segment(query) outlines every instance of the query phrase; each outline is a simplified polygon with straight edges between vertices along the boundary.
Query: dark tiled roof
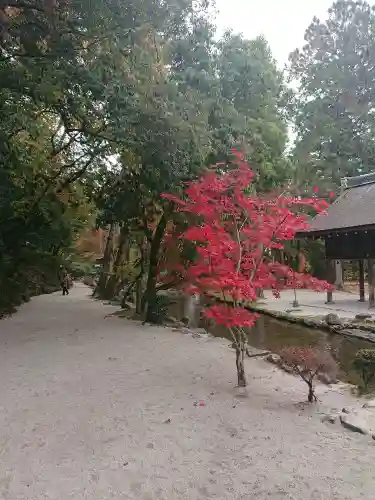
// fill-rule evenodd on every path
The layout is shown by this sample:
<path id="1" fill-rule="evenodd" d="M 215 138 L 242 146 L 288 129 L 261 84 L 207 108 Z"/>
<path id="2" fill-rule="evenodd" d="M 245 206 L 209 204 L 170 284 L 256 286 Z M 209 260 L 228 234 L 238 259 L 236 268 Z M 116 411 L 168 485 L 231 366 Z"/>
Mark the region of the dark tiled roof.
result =
<path id="1" fill-rule="evenodd" d="M 355 177 L 342 179 L 343 192 L 340 196 L 326 211 L 327 215 L 319 215 L 313 220 L 310 229 L 306 232 L 311 233 L 325 233 L 330 231 L 364 227 L 375 226 L 375 173 Z"/>

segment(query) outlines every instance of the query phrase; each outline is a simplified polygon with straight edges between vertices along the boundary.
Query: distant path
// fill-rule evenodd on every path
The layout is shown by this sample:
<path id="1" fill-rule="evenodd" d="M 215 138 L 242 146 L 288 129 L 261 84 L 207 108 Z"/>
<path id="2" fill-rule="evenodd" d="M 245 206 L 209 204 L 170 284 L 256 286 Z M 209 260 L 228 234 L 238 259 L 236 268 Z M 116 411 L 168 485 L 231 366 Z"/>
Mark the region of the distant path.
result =
<path id="1" fill-rule="evenodd" d="M 0 500 L 157 500 L 202 500 L 206 499 L 255 500 L 373 500 L 375 488 L 375 446 L 369 438 L 347 432 L 339 426 L 322 423 L 316 409 L 301 409 L 294 404 L 300 400 L 300 383 L 290 376 L 276 371 L 262 360 L 248 361 L 249 399 L 236 400 L 233 392 L 234 370 L 233 354 L 225 341 L 197 339 L 161 328 L 145 327 L 115 318 L 103 318 L 113 309 L 89 298 L 89 289 L 77 284 L 67 298 L 57 294 L 35 298 L 11 318 L 0 322 Z M 339 409 L 352 401 L 344 394 L 328 391 L 321 386 L 320 392 L 324 402 L 319 409 L 326 412 L 328 403 Z"/>

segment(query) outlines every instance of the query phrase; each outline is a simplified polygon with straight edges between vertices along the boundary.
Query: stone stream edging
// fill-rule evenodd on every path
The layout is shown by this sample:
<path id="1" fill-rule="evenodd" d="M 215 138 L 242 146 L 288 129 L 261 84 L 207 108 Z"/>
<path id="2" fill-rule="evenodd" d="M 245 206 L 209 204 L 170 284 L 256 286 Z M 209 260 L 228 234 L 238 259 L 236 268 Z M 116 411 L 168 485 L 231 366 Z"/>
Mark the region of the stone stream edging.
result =
<path id="1" fill-rule="evenodd" d="M 289 312 L 273 311 L 255 304 L 248 304 L 244 307 L 251 311 L 266 315 L 273 318 L 291 323 L 305 326 L 309 328 L 314 328 L 324 330 L 336 334 L 344 335 L 348 337 L 355 338 L 368 341 L 375 344 L 375 324 L 366 324 L 364 319 L 349 320 L 347 319 L 341 319 L 335 314 L 327 314 L 326 316 L 317 318 L 309 316 L 307 317 L 295 315 L 291 315 Z M 220 303 L 224 303 L 226 302 L 216 297 L 212 297 L 213 300 Z"/>
<path id="2" fill-rule="evenodd" d="M 247 306 L 248 309 L 274 318 L 280 320 L 295 324 L 303 325 L 309 328 L 315 328 L 327 331 L 331 333 L 343 335 L 368 341 L 375 344 L 375 325 L 367 325 L 361 322 L 353 320 L 341 319 L 335 314 L 329 314 L 322 318 L 318 319 L 310 317 L 296 316 L 290 314 L 286 312 L 274 311 L 254 305 L 255 306 Z"/>

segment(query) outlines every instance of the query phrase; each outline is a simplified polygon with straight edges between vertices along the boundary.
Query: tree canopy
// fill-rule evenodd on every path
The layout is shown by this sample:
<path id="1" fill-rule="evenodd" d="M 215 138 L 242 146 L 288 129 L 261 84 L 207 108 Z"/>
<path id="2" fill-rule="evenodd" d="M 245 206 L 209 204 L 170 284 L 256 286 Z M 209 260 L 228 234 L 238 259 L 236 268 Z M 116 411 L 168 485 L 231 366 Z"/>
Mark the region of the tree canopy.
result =
<path id="1" fill-rule="evenodd" d="M 365 1 L 335 1 L 325 22 L 314 19 L 306 34 L 306 45 L 291 55 L 288 74 L 279 70 L 264 36 L 250 40 L 230 31 L 218 36 L 209 0 L 81 0 L 25 0 L 21 2 L 3 1 L 0 5 L 0 147 L 0 273 L 1 311 L 35 293 L 52 288 L 48 284 L 57 281 L 58 271 L 82 232 L 95 224 L 109 233 L 99 295 L 114 296 L 134 276 L 144 305 L 156 292 L 160 264 L 166 265 L 165 242 L 189 222 L 176 212 L 172 203 L 160 197 L 166 191 L 181 197 L 185 184 L 198 178 L 213 164 L 230 165 L 233 148 L 242 151 L 256 175 L 252 188 L 259 193 L 297 184 L 304 187 L 322 183 L 326 189 L 336 189 L 341 176 L 370 171 L 374 158 L 373 121 L 373 77 L 374 11 Z M 191 251 L 181 242 L 173 248 L 174 258 L 179 250 L 185 262 Z M 287 151 L 291 123 L 296 129 L 296 144 Z M 288 78 L 298 83 L 298 91 L 293 93 L 287 83 Z M 129 247 L 135 251 L 130 263 Z"/>
<path id="2" fill-rule="evenodd" d="M 293 103 L 293 114 L 297 135 L 295 154 L 300 166 L 298 174 L 301 182 L 318 184 L 330 188 L 336 188 L 340 183 L 340 178 L 369 172 L 373 167 L 375 159 L 374 111 L 375 85 L 374 73 L 375 41 L 375 10 L 365 1 L 340 0 L 333 3 L 324 22 L 315 17 L 305 33 L 305 45 L 290 55 L 290 76 L 298 85 L 298 90 Z"/>

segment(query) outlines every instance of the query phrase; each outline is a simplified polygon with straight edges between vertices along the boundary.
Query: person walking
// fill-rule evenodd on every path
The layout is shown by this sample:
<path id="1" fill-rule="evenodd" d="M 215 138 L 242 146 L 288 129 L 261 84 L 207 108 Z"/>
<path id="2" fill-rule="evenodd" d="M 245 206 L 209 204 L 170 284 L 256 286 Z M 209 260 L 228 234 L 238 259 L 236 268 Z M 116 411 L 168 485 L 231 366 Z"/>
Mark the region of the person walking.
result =
<path id="1" fill-rule="evenodd" d="M 69 285 L 70 281 L 68 273 L 65 271 L 63 275 L 61 284 L 62 288 L 63 296 L 68 295 L 69 295 Z"/>

